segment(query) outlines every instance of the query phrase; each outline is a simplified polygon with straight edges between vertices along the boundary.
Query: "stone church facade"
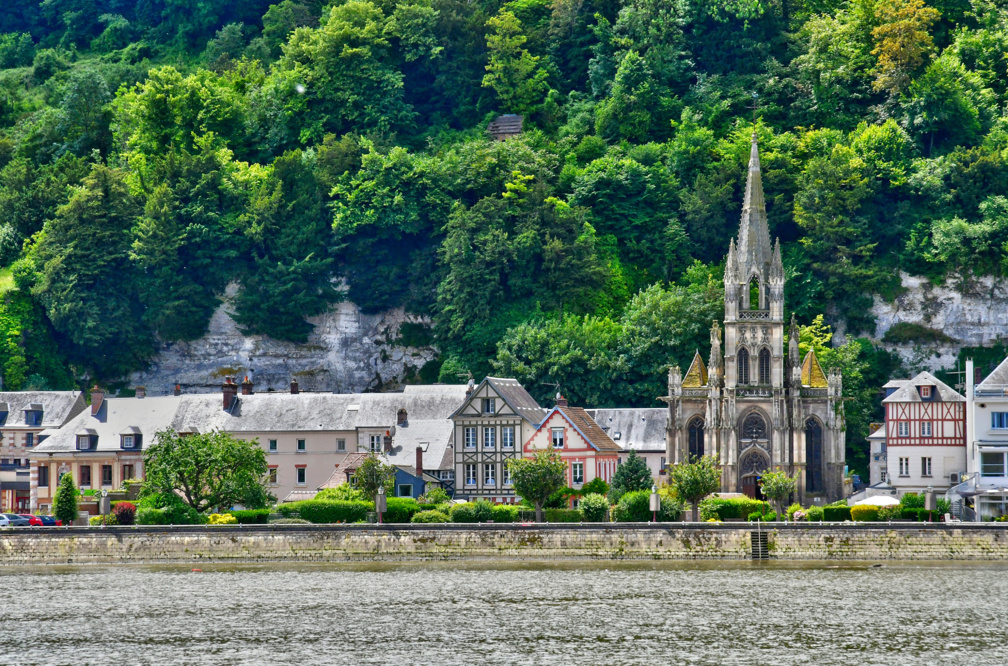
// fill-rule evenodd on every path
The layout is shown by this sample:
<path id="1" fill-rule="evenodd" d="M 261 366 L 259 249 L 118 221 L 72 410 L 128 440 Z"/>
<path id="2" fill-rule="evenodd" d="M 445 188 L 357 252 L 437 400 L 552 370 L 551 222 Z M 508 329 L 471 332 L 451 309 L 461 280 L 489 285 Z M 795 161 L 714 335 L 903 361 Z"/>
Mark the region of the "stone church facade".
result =
<path id="1" fill-rule="evenodd" d="M 697 353 L 684 377 L 677 366 L 669 370 L 668 395 L 661 399 L 668 403 L 667 456 L 670 463 L 679 463 L 695 456 L 710 455 L 720 462 L 722 492 L 737 492 L 760 497 L 758 480 L 763 471 L 780 468 L 798 478 L 798 500 L 806 504 L 822 504 L 842 498 L 845 460 L 845 429 L 842 398 L 842 377 L 837 370 L 825 375 L 813 351 L 799 359 L 798 329 L 793 317 L 786 328 L 784 318 L 784 278 L 779 239 L 771 246 L 763 193 L 757 144 L 754 133 L 738 237 L 729 246 L 724 279 L 725 295 L 724 333 L 715 321 L 711 329 L 711 351 L 707 365 Z"/>

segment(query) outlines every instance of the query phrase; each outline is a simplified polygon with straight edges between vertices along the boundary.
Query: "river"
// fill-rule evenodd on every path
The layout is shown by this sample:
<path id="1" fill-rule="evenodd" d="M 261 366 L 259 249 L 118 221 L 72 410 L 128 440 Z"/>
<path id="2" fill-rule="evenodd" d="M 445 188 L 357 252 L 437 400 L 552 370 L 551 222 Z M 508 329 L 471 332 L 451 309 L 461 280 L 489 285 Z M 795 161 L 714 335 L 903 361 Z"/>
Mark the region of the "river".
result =
<path id="1" fill-rule="evenodd" d="M 202 573 L 178 566 L 112 566 L 0 569 L 0 664 L 314 664 L 318 663 L 471 664 L 1008 664 L 1008 567 L 1001 565 L 847 565 L 764 563 L 630 564 L 608 562 L 534 566 L 451 563 L 225 566 L 202 565 Z"/>

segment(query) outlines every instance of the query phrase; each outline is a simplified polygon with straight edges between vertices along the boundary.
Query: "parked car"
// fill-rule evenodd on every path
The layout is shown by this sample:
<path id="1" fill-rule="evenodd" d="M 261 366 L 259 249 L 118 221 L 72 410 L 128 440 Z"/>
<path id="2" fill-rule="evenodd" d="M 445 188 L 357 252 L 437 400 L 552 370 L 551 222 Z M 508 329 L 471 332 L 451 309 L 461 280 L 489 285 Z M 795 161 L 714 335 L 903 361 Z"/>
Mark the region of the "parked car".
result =
<path id="1" fill-rule="evenodd" d="M 43 526 L 62 526 L 62 521 L 52 516 L 44 515 L 40 515 L 38 518 Z"/>
<path id="2" fill-rule="evenodd" d="M 30 526 L 42 526 L 43 524 L 40 518 L 34 515 L 30 514 L 17 514 L 21 516 L 20 517 L 28 519 Z"/>
<path id="3" fill-rule="evenodd" d="M 5 514 L 0 514 L 0 527 L 6 527 L 10 526 L 10 524 L 9 520 L 6 516 Z"/>
<path id="4" fill-rule="evenodd" d="M 6 516 L 9 522 L 9 526 L 15 526 L 13 527 L 24 526 L 30 526 L 30 521 L 26 518 L 21 517 L 20 515 L 16 514 L 7 513 L 2 515 Z"/>

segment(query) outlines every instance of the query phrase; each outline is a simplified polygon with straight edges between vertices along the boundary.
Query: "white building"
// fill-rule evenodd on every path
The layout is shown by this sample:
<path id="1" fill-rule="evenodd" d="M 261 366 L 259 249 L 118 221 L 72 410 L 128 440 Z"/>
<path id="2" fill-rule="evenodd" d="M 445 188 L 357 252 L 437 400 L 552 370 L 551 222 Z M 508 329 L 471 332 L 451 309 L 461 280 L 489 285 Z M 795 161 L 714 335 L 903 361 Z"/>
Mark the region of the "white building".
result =
<path id="1" fill-rule="evenodd" d="M 1008 514 L 1008 359 L 1005 359 L 987 378 L 974 386 L 975 378 L 972 360 L 968 360 L 966 366 L 967 406 L 967 479 L 956 489 L 961 496 L 973 499 L 977 520 L 988 520 Z"/>

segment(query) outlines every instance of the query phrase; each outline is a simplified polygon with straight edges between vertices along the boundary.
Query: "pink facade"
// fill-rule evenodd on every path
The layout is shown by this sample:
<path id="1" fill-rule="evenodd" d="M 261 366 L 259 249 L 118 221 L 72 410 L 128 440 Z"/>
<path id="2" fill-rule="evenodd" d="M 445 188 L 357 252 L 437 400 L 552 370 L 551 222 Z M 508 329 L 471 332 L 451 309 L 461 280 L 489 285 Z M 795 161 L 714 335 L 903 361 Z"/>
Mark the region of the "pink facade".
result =
<path id="1" fill-rule="evenodd" d="M 583 409 L 568 407 L 562 404 L 553 409 L 523 446 L 523 457 L 531 457 L 538 451 L 550 449 L 556 452 L 567 465 L 567 486 L 577 489 L 597 478 L 610 482 L 616 470 L 621 449 L 595 422 Z"/>

